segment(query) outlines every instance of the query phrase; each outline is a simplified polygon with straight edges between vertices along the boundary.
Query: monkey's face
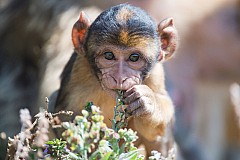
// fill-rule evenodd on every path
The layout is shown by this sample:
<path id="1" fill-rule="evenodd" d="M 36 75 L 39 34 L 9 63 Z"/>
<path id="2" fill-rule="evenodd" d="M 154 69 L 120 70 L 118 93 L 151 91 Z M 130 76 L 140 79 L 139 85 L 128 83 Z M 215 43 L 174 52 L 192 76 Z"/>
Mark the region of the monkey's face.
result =
<path id="1" fill-rule="evenodd" d="M 176 30 L 174 27 L 172 19 L 164 21 L 157 26 L 150 16 L 139 8 L 124 4 L 122 4 L 111 8 L 101 13 L 95 21 L 90 25 L 89 19 L 82 12 L 79 19 L 75 24 L 72 31 L 72 38 L 75 50 L 78 53 L 86 56 L 93 70 L 93 73 L 98 76 L 99 81 L 103 87 L 114 96 L 117 89 L 122 90 L 129 90 L 132 86 L 144 83 L 144 79 L 149 75 L 152 67 L 163 59 L 171 57 L 176 48 Z"/>
<path id="2" fill-rule="evenodd" d="M 100 71 L 98 74 L 98 78 L 99 78 L 103 88 L 113 96 L 117 96 L 114 94 L 116 94 L 115 90 L 127 90 L 133 86 L 139 84 L 141 84 L 143 80 L 143 71 L 147 66 L 147 61 L 142 52 L 135 47 L 120 47 L 112 45 L 108 45 L 98 51 L 95 60 L 97 67 Z"/>

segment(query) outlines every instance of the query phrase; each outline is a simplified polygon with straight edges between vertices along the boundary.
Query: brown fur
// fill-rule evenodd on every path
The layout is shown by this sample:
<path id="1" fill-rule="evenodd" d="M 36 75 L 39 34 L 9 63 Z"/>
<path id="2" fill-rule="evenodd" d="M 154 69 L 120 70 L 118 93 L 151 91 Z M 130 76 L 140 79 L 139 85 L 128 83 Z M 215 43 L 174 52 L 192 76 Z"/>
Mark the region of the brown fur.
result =
<path id="1" fill-rule="evenodd" d="M 106 124 L 110 124 L 108 119 L 111 119 L 113 116 L 113 108 L 115 103 L 114 99 L 113 99 L 107 95 L 94 75 L 89 70 L 90 67 L 88 62 L 85 57 L 81 56 L 83 55 L 78 55 L 78 56 L 74 64 L 73 71 L 71 75 L 70 80 L 67 86 L 66 91 L 67 92 L 71 92 L 68 99 L 68 109 L 74 111 L 74 113 L 79 114 L 80 114 L 82 109 L 86 102 L 93 102 L 94 104 L 95 105 L 100 107 L 102 112 L 105 117 L 105 121 L 107 119 Z M 110 109 L 109 106 L 113 106 Z M 82 82 L 86 82 L 87 83 L 82 83 Z"/>
<path id="2" fill-rule="evenodd" d="M 133 13 L 129 10 L 127 8 L 123 8 L 119 10 L 116 16 L 117 21 L 121 22 L 125 22 L 129 19 L 131 18 Z"/>
<path id="3" fill-rule="evenodd" d="M 128 44 L 129 40 L 130 36 L 129 38 L 129 34 L 126 30 L 122 30 L 120 33 L 119 38 L 119 42 L 123 44 Z"/>

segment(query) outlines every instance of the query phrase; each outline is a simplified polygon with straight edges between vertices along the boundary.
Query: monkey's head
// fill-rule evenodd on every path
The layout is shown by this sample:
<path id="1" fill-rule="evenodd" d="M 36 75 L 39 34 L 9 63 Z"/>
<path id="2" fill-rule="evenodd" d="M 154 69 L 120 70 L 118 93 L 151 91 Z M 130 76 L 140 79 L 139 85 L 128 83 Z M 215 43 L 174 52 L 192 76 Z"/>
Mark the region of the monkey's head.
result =
<path id="1" fill-rule="evenodd" d="M 101 13 L 91 25 L 89 20 L 83 12 L 81 12 L 79 20 L 74 25 L 72 33 L 72 38 L 76 53 L 85 55 L 91 65 L 94 72 L 104 89 L 105 89 L 114 95 L 116 89 L 126 90 L 135 85 L 142 84 L 147 77 L 151 74 L 151 70 L 154 65 L 164 59 L 170 58 L 173 54 L 176 48 L 177 32 L 173 24 L 173 19 L 170 18 L 163 21 L 157 26 L 147 13 L 141 9 L 127 4 L 120 4 L 122 5 L 115 6 Z"/>

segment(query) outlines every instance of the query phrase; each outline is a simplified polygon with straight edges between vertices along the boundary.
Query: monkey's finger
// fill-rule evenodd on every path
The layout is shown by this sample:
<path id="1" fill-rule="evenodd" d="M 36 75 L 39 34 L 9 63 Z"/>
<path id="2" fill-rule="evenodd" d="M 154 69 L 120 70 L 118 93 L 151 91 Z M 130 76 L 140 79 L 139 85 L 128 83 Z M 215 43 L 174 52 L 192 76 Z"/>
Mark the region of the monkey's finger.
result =
<path id="1" fill-rule="evenodd" d="M 127 109 L 126 107 L 127 113 L 128 113 L 132 115 L 134 114 L 132 114 L 134 110 L 139 109 L 137 108 L 141 107 L 140 103 L 141 105 L 140 99 L 138 99 L 128 105 Z"/>
<path id="2" fill-rule="evenodd" d="M 129 104 L 142 96 L 141 95 L 139 92 L 133 92 L 133 93 L 126 97 L 125 100 L 126 104 Z"/>
<path id="3" fill-rule="evenodd" d="M 131 114 L 132 115 L 136 117 L 144 115 L 148 115 L 148 111 L 146 109 L 143 105 L 143 103 L 144 103 L 142 99 L 140 98 L 139 100 L 135 101 L 137 103 L 135 107 L 134 105 L 136 104 L 131 104 L 134 106 L 130 107 L 132 109 Z"/>
<path id="4" fill-rule="evenodd" d="M 134 86 L 128 89 L 124 94 L 124 98 L 128 97 L 130 95 L 135 92 L 136 92 L 138 87 L 137 86 L 139 85 L 134 85 Z"/>
<path id="5" fill-rule="evenodd" d="M 126 90 L 126 91 L 123 96 L 124 96 L 125 99 L 127 97 L 133 93 L 132 86 L 130 89 Z"/>
<path id="6" fill-rule="evenodd" d="M 145 112 L 146 111 L 142 108 L 140 107 L 138 108 L 131 113 L 131 115 L 138 117 L 138 116 L 142 116 Z"/>

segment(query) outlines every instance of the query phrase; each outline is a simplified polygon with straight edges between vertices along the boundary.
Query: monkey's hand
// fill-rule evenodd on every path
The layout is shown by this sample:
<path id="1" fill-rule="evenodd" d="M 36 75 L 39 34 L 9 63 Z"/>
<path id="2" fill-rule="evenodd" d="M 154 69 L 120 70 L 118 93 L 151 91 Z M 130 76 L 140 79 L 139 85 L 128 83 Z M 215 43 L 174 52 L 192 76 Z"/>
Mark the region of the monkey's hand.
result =
<path id="1" fill-rule="evenodd" d="M 127 110 L 127 111 L 129 114 L 137 117 L 142 116 L 152 115 L 155 111 L 156 102 L 154 92 L 146 85 L 134 85 L 134 86 L 126 91 L 124 95 L 125 101 L 126 104 L 128 105 Z"/>
<path id="2" fill-rule="evenodd" d="M 156 93 L 150 88 L 146 85 L 136 85 L 126 91 L 124 95 L 127 106 L 128 104 L 127 111 L 127 112 L 134 116 L 134 128 L 142 135 L 147 139 L 151 141 L 155 141 L 158 136 L 162 136 L 164 133 L 165 128 L 170 121 L 172 120 L 174 111 L 172 102 L 170 98 L 167 94 L 166 92 L 160 93 Z"/>

